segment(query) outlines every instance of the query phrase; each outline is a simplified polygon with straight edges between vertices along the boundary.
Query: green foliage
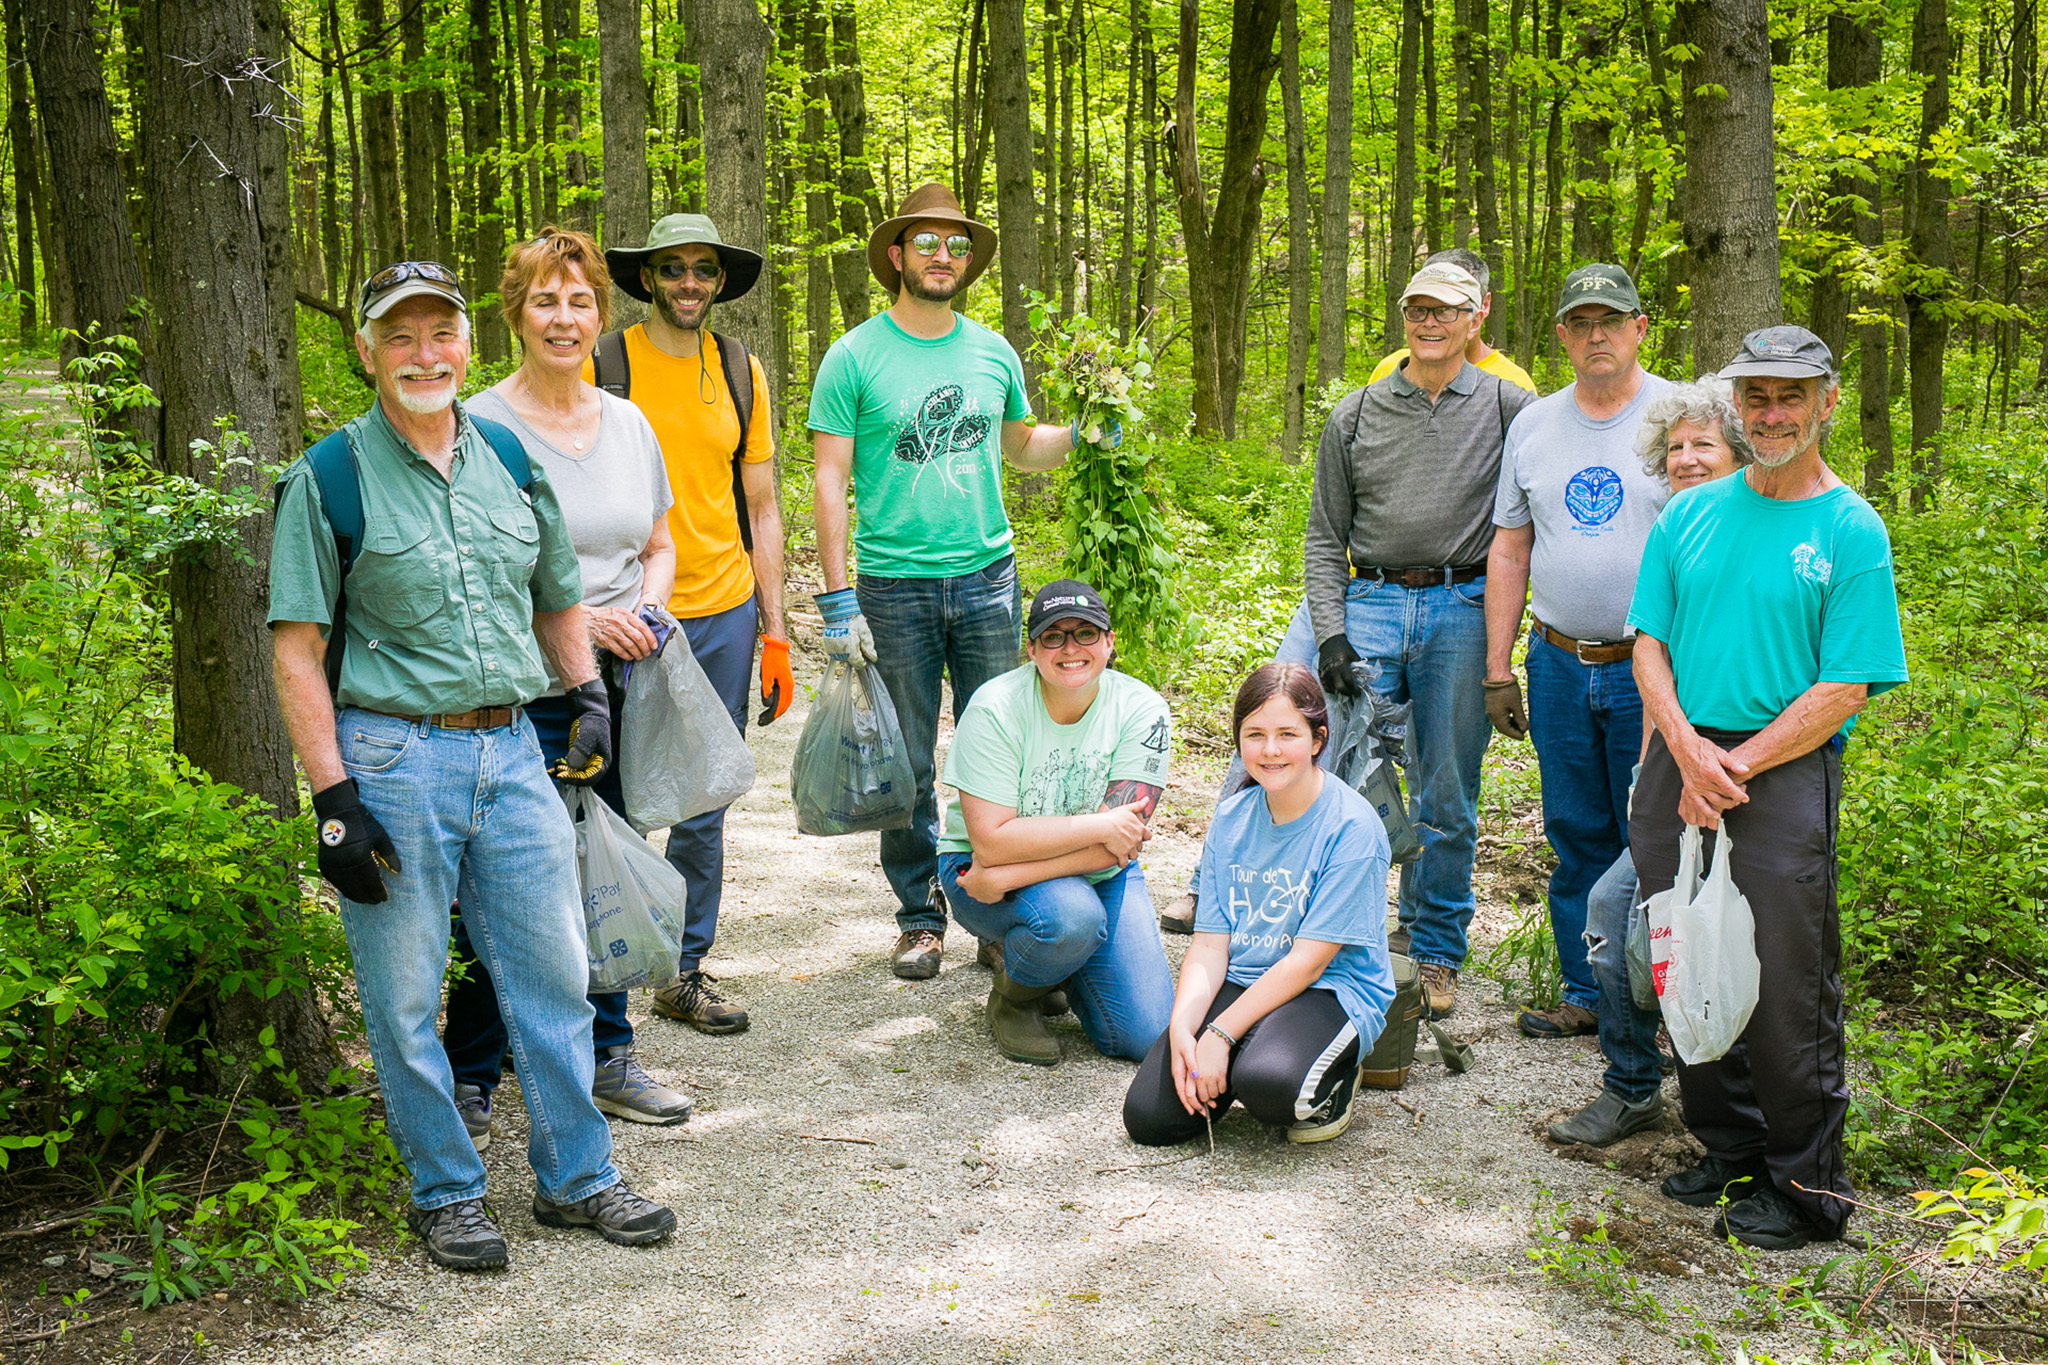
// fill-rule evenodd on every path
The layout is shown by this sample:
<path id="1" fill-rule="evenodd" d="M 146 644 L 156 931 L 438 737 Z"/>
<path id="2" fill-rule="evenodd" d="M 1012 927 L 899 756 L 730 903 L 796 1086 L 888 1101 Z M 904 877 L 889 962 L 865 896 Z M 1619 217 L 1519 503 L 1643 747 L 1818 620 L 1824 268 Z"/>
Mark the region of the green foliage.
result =
<path id="1" fill-rule="evenodd" d="M 100 1259 L 126 1269 L 117 1273 L 120 1281 L 134 1285 L 142 1307 L 149 1308 L 159 1303 L 200 1298 L 216 1285 L 226 1283 L 216 1267 L 188 1238 L 176 1235 L 175 1219 L 186 1210 L 188 1201 L 163 1187 L 177 1177 L 171 1172 L 148 1178 L 139 1169 L 133 1177 L 134 1193 L 129 1201 L 104 1204 L 94 1211 L 105 1220 L 95 1230 L 106 1230 L 109 1223 L 141 1244 L 137 1257 L 112 1251 L 100 1254 Z"/>
<path id="2" fill-rule="evenodd" d="M 1475 964 L 1477 970 L 1501 983 L 1504 1002 L 1538 1010 L 1553 1008 L 1561 1001 L 1562 973 L 1546 903 L 1538 899 L 1522 908 L 1511 929 Z"/>
<path id="3" fill-rule="evenodd" d="M 1968 1265 L 1982 1259 L 2007 1270 L 2026 1270 L 2048 1280 L 2048 1195 L 2031 1179 L 2011 1167 L 1995 1171 L 1973 1166 L 1960 1173 L 1960 1183 L 1946 1190 L 1915 1193 L 1919 1217 L 1930 1218 L 1952 1215 L 1957 1219 L 1945 1234 L 1941 1252 L 1946 1258 Z"/>

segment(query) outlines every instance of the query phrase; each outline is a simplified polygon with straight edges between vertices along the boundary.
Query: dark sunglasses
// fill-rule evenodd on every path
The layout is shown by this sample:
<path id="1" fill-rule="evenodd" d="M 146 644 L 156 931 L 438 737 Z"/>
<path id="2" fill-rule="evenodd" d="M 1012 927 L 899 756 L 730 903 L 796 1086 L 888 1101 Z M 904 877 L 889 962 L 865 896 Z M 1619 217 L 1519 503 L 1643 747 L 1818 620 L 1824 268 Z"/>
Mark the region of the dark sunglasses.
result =
<path id="1" fill-rule="evenodd" d="M 386 267 L 367 278 L 362 285 L 359 296 L 359 311 L 375 296 L 410 279 L 425 279 L 460 290 L 459 279 L 452 270 L 436 261 L 402 261 Z"/>
<path id="2" fill-rule="evenodd" d="M 692 263 L 675 260 L 668 260 L 653 268 L 660 279 L 672 282 L 691 276 L 700 282 L 711 283 L 719 279 L 723 273 L 722 265 L 716 262 L 699 261 Z"/>
<path id="3" fill-rule="evenodd" d="M 1033 642 L 1043 648 L 1054 650 L 1062 649 L 1071 640 L 1074 644 L 1084 647 L 1093 646 L 1101 640 L 1105 632 L 1093 625 L 1086 625 L 1072 630 L 1050 629 L 1042 631 Z"/>
<path id="4" fill-rule="evenodd" d="M 907 239 L 910 247 L 922 255 L 927 257 L 936 255 L 942 242 L 951 256 L 956 259 L 971 258 L 974 252 L 972 237 L 964 234 L 953 234 L 942 236 L 934 231 L 918 232 Z"/>

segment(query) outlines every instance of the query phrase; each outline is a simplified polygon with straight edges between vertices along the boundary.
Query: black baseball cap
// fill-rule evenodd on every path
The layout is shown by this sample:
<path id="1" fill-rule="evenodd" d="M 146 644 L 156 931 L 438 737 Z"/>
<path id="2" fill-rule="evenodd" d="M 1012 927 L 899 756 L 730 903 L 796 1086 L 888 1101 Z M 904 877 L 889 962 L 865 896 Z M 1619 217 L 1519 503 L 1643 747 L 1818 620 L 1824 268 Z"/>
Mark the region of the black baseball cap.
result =
<path id="1" fill-rule="evenodd" d="M 1571 310 L 1590 304 L 1606 304 L 1623 313 L 1634 314 L 1642 311 L 1639 294 L 1629 274 L 1616 264 L 1591 263 L 1571 272 L 1563 283 L 1554 317 L 1560 320 Z"/>
<path id="2" fill-rule="evenodd" d="M 1045 630 L 1061 620 L 1075 619 L 1094 624 L 1106 630 L 1112 628 L 1108 611 L 1099 594 L 1088 584 L 1072 579 L 1061 579 L 1044 585 L 1033 598 L 1027 618 L 1027 639 L 1034 640 Z"/>
<path id="3" fill-rule="evenodd" d="M 1721 378 L 1730 379 L 1746 376 L 1801 378 L 1826 377 L 1835 371 L 1834 358 L 1828 346 L 1813 332 L 1795 325 L 1782 325 L 1755 330 L 1745 336 L 1734 358 L 1718 372 Z"/>

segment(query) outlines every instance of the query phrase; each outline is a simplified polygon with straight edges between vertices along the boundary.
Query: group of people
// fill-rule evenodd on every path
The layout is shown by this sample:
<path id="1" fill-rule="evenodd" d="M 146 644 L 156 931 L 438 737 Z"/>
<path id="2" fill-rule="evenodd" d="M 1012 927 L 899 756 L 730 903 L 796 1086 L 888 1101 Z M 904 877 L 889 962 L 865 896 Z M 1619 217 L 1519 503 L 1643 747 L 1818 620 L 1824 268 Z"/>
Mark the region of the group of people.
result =
<path id="1" fill-rule="evenodd" d="M 1734 864 L 1772 946 L 1751 1046 L 1680 1074 L 1688 1119 L 1710 1153 L 1676 1196 L 1761 1191 L 1738 1209 L 1795 1198 L 1780 1223 L 1838 1232 L 1842 1091 L 1831 855 L 1840 736 L 1861 698 L 1901 679 L 1882 524 L 1819 460 L 1835 379 L 1824 348 L 1793 328 L 1754 334 L 1733 391 L 1664 384 L 1636 363 L 1646 321 L 1625 272 L 1589 265 L 1566 281 L 1557 327 L 1577 383 L 1548 398 L 1479 335 L 1489 304 L 1484 263 L 1465 251 L 1430 258 L 1403 295 L 1407 348 L 1336 408 L 1321 438 L 1305 553 L 1304 601 L 1274 660 L 1244 680 L 1231 715 L 1243 776 L 1216 806 L 1193 889 L 1157 921 L 1194 936 L 1175 984 L 1139 862 L 1172 763 L 1174 718 L 1158 692 L 1114 668 L 1113 609 L 1090 584 L 1061 579 L 1023 599 L 1001 494 L 1002 467 L 1055 468 L 1082 439 L 1078 427 L 1034 422 L 1017 353 L 953 305 L 994 258 L 997 238 L 941 185 L 923 186 L 871 235 L 867 262 L 893 303 L 831 345 L 809 395 L 823 648 L 833 665 L 875 665 L 896 709 L 917 790 L 911 823 L 879 838 L 899 931 L 888 964 L 909 981 L 935 977 L 956 919 L 993 977 L 985 1017 L 1003 1056 L 1045 1066 L 1061 1057 L 1047 1018 L 1072 1010 L 1094 1048 L 1138 1063 L 1123 1120 L 1137 1142 L 1180 1143 L 1236 1102 L 1298 1143 L 1336 1137 L 1394 998 L 1393 948 L 1415 957 L 1431 1013 L 1449 1014 L 1466 951 L 1480 769 L 1489 727 L 1536 738 L 1556 871 L 1550 903 L 1568 990 L 1557 1010 L 1523 1013 L 1525 1033 L 1598 1033 L 1612 1063 L 1601 1098 L 1566 1122 L 1574 1141 L 1610 1142 L 1659 1118 L 1656 1023 L 1632 1008 L 1618 950 L 1634 898 L 1671 881 L 1679 823 L 1752 825 Z M 469 355 L 469 306 L 455 273 L 432 261 L 399 261 L 363 282 L 356 346 L 377 398 L 278 480 L 269 613 L 280 702 L 314 795 L 320 872 L 336 889 L 390 1131 L 412 1179 L 407 1221 L 436 1263 L 463 1270 L 505 1265 L 508 1248 L 483 1201 L 492 1094 L 508 1061 L 522 1081 L 538 1221 L 640 1246 L 672 1232 L 674 1212 L 631 1191 L 612 1162 L 607 1118 L 678 1124 L 693 1103 L 639 1066 L 624 993 L 589 993 L 574 829 L 556 783 L 586 785 L 624 816 L 618 771 L 625 670 L 683 639 L 743 734 L 754 696 L 767 725 L 793 701 L 766 377 L 740 340 L 710 331 L 712 307 L 754 287 L 763 261 L 701 215 L 673 214 L 633 248 L 550 227 L 509 249 L 498 293 L 521 363 L 490 391 L 457 402 Z M 1397 930 L 1387 932 L 1388 837 L 1374 806 L 1327 772 L 1332 696 L 1369 688 L 1408 703 L 1420 858 L 1402 869 Z M 677 977 L 651 1011 L 716 1036 L 750 1025 L 706 975 L 723 883 L 723 810 L 669 827 L 665 852 L 687 886 Z M 1527 713 L 1510 665 L 1527 587 L 1534 590 Z M 609 330 L 613 284 L 652 307 L 644 324 Z M 954 727 L 938 802 L 937 734 L 948 683 Z M 451 938 L 458 966 L 436 1037 Z M 1630 826 L 1630 774 L 1646 745 Z"/>

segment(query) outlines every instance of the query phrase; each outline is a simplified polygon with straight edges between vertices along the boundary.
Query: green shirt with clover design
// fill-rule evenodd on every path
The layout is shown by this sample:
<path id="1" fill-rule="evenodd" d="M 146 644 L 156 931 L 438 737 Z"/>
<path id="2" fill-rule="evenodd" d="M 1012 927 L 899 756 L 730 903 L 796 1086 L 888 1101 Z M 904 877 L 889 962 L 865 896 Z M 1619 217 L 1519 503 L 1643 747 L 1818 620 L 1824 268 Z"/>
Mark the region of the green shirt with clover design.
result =
<path id="1" fill-rule="evenodd" d="M 945 338 L 928 340 L 910 336 L 885 311 L 843 334 L 828 350 L 814 382 L 806 424 L 812 431 L 853 438 L 852 478 L 857 522 L 853 542 L 858 571 L 864 576 L 939 578 L 974 573 L 1010 553 L 1012 537 L 1000 490 L 1002 423 L 1029 416 L 1021 362 L 1005 338 L 962 316 Z"/>

